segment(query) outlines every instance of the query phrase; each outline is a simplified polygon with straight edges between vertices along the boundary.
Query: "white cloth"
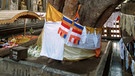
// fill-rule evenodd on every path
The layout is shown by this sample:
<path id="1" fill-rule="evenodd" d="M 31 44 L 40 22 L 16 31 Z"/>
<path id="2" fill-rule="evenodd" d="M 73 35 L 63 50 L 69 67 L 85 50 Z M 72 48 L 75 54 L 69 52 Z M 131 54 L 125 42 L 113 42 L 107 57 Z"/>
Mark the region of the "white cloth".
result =
<path id="1" fill-rule="evenodd" d="M 105 26 L 110 27 L 114 27 L 114 22 L 115 24 L 118 17 L 119 15 L 120 17 L 120 12 L 115 12 L 113 13 L 112 14 L 109 18 L 104 25 Z"/>
<path id="2" fill-rule="evenodd" d="M 68 34 L 66 39 L 65 40 L 65 44 L 69 46 L 74 46 L 72 47 L 77 46 L 78 46 L 85 43 L 86 41 L 87 35 L 86 31 L 86 27 L 84 27 L 84 28 L 81 35 L 80 36 L 80 41 L 79 45 L 75 45 L 73 42 L 69 42 L 69 36 L 71 35 L 72 29 L 72 27 L 70 30 Z M 73 34 L 73 33 L 72 32 L 72 34 Z"/>
<path id="3" fill-rule="evenodd" d="M 128 55 L 128 51 L 125 51 L 125 56 L 126 60 L 125 58 L 126 64 L 125 62 L 126 70 L 129 68 L 129 64 L 128 61 L 129 63 Z"/>
<path id="4" fill-rule="evenodd" d="M 131 71 L 133 76 L 135 76 L 135 61 L 133 60 L 132 59 L 131 67 Z"/>
<path id="5" fill-rule="evenodd" d="M 119 42 L 120 51 L 120 55 L 121 59 L 124 59 L 124 43 L 122 37 Z"/>
<path id="6" fill-rule="evenodd" d="M 77 45 L 75 45 L 69 42 L 68 43 L 67 45 L 70 46 L 84 49 L 89 49 L 93 50 L 99 48 L 100 46 L 101 37 L 100 39 L 101 35 L 99 34 L 91 33 L 93 34 L 87 33 L 89 34 L 83 34 L 82 37 L 86 38 L 84 43 L 83 41 L 81 44 Z"/>
<path id="7" fill-rule="evenodd" d="M 43 38 L 41 39 L 43 39 L 42 43 L 42 47 L 40 55 L 42 56 L 46 56 L 53 59 L 59 60 L 63 60 L 63 56 L 64 46 L 64 39 L 63 38 L 59 36 L 58 31 L 58 29 L 61 24 L 61 22 L 46 22 L 44 25 L 44 29 Z"/>

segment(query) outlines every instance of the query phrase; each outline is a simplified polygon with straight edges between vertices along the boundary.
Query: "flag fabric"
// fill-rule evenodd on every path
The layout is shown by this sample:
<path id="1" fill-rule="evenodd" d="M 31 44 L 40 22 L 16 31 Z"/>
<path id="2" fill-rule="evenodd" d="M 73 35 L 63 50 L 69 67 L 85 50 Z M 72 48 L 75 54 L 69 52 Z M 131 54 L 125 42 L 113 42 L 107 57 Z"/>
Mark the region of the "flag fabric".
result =
<path id="1" fill-rule="evenodd" d="M 126 71 L 129 67 L 129 53 L 126 49 L 125 54 L 125 63 Z"/>
<path id="2" fill-rule="evenodd" d="M 77 12 L 73 20 L 75 21 L 73 22 L 78 22 L 79 20 L 79 16 L 78 12 Z"/>
<path id="3" fill-rule="evenodd" d="M 95 49 L 100 48 L 100 42 L 101 38 L 100 40 L 101 35 L 100 34 L 96 34 L 95 32 L 91 34 L 89 32 L 87 35 L 86 28 L 86 27 L 79 24 L 80 23 L 74 22 L 72 22 L 74 21 L 65 16 L 63 16 L 63 19 L 60 27 L 58 31 L 58 34 L 62 37 L 64 38 L 65 44 L 72 47 L 76 47 L 86 49 Z"/>
<path id="4" fill-rule="evenodd" d="M 135 76 L 135 61 L 133 60 L 132 59 L 131 67 L 131 71 L 133 76 Z"/>
<path id="5" fill-rule="evenodd" d="M 121 59 L 124 59 L 124 43 L 122 37 L 119 42 L 120 54 Z"/>
<path id="6" fill-rule="evenodd" d="M 71 23 L 72 25 L 72 20 L 64 16 L 63 15 L 62 23 L 61 21 L 61 26 L 59 27 L 58 34 L 60 34 L 61 37 L 66 38 L 68 33 L 70 29 Z"/>
<path id="7" fill-rule="evenodd" d="M 79 13 L 78 13 L 80 9 L 81 5 L 81 3 L 78 7 L 77 11 L 74 18 L 73 17 L 74 22 L 78 22 L 79 20 Z"/>
<path id="8" fill-rule="evenodd" d="M 111 14 L 111 15 L 105 23 L 104 26 L 110 27 L 113 28 L 114 26 L 114 24 L 118 23 L 120 19 L 120 12 L 115 12 Z"/>
<path id="9" fill-rule="evenodd" d="M 78 18 L 78 16 L 75 17 L 77 18 L 71 19 L 63 15 L 52 6 L 49 4 L 48 3 L 46 14 L 46 20 L 44 25 L 42 41 L 42 46 L 40 55 L 42 56 L 46 56 L 46 57 L 58 60 L 63 60 L 64 46 L 64 44 L 68 45 L 68 46 L 81 48 L 92 49 L 90 48 L 94 49 L 96 48 L 95 45 L 95 43 L 100 45 L 101 44 L 97 41 L 100 41 L 100 36 L 100 35 L 95 36 L 95 34 L 87 34 L 86 29 L 86 27 L 81 25 L 74 20 Z M 98 37 L 95 39 L 99 39 L 99 40 L 94 40 L 95 37 Z"/>
<path id="10" fill-rule="evenodd" d="M 66 43 L 66 45 L 71 46 L 72 47 L 82 48 L 82 49 L 91 49 L 91 50 L 94 50 L 101 47 L 100 46 L 101 44 L 100 44 L 100 41 L 101 41 L 101 35 L 100 34 L 94 34 L 94 33 L 86 33 L 85 26 L 82 35 L 81 36 L 80 44 L 78 45 L 73 44 L 73 43 L 69 42 Z M 85 38 L 83 39 L 83 38 Z M 96 40 L 95 40 L 96 39 Z M 84 41 L 83 40 L 84 40 Z"/>
<path id="11" fill-rule="evenodd" d="M 43 29 L 44 34 L 43 32 L 43 38 L 41 39 L 43 39 L 42 43 L 42 47 L 40 55 L 42 56 L 46 56 L 53 59 L 59 60 L 63 60 L 64 45 L 64 41 L 59 35 L 57 32 L 59 27 L 61 24 L 61 22 L 46 22 L 44 25 L 44 31 Z"/>
<path id="12" fill-rule="evenodd" d="M 58 32 L 62 38 L 63 37 L 65 39 L 65 43 L 70 42 L 74 44 L 79 45 L 81 38 L 82 32 L 84 27 L 78 23 L 76 22 L 79 20 L 79 16 L 78 12 L 80 8 L 81 4 L 80 6 L 79 4 L 78 9 L 74 18 L 73 19 L 72 21 L 70 18 L 69 18 L 65 16 L 64 16 L 60 27 L 58 31 Z"/>
<path id="13" fill-rule="evenodd" d="M 46 21 L 53 21 L 51 22 L 61 21 L 63 17 L 62 13 L 61 13 L 55 9 L 52 5 L 48 3 L 47 9 L 46 12 Z"/>
<path id="14" fill-rule="evenodd" d="M 58 34 L 61 34 L 59 35 L 65 39 L 65 43 L 69 42 L 73 42 L 71 43 L 78 45 L 81 39 L 81 37 L 84 26 L 81 25 L 77 23 L 65 16 L 64 16 L 60 27 L 58 31 Z"/>
<path id="15" fill-rule="evenodd" d="M 72 30 L 69 37 L 69 42 L 71 42 L 77 45 L 79 45 L 81 38 L 82 32 L 84 28 L 83 26 L 75 22 L 74 21 L 74 26 L 72 26 Z"/>
<path id="16" fill-rule="evenodd" d="M 40 56 L 45 56 L 49 58 L 51 58 L 57 60 L 63 60 L 64 45 L 64 41 L 63 38 L 61 38 L 57 32 L 58 32 L 58 28 L 60 27 L 61 23 L 61 22 L 63 15 L 59 12 L 52 6 L 49 4 L 48 3 L 46 14 L 46 19 L 43 30 L 42 41 L 42 46 L 40 54 Z"/>
<path id="17" fill-rule="evenodd" d="M 118 16 L 116 20 L 116 21 L 120 21 L 120 16 Z"/>

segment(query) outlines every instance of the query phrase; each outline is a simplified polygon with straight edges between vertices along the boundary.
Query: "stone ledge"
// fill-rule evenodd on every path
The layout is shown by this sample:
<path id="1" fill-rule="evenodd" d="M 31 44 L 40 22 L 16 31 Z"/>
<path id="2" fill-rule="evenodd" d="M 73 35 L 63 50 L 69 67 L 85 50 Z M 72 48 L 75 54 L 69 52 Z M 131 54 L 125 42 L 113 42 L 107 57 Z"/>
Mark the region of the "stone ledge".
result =
<path id="1" fill-rule="evenodd" d="M 108 42 L 108 44 L 107 46 L 106 49 L 103 49 L 106 50 L 103 52 L 103 55 L 101 55 L 101 58 L 98 59 L 93 61 L 93 59 L 96 59 L 96 58 L 91 58 L 90 61 L 92 60 L 93 62 L 92 64 L 94 64 L 94 63 L 98 63 L 95 68 L 94 68 L 93 69 L 91 68 L 92 66 L 89 64 L 90 62 L 86 64 L 89 64 L 89 65 L 86 66 L 88 67 L 89 69 L 85 71 L 88 71 L 88 72 L 82 72 L 81 74 L 80 72 L 76 72 L 78 69 L 76 69 L 76 67 L 72 67 L 73 65 L 63 65 L 57 61 L 54 61 L 55 63 L 53 63 L 51 65 L 48 65 L 48 64 L 44 64 L 45 63 L 45 60 L 43 59 L 41 61 L 44 62 L 44 63 L 31 62 L 31 61 L 28 61 L 26 60 L 26 61 L 21 60 L 17 62 L 16 61 L 12 60 L 7 57 L 6 58 L 0 58 L 0 73 L 8 73 L 14 76 L 37 76 L 38 75 L 38 76 L 102 76 L 106 61 L 107 60 L 108 54 L 110 52 L 110 49 L 111 49 L 110 47 L 111 47 L 111 42 Z M 81 69 L 79 71 L 82 70 L 83 71 L 83 69 L 85 69 L 85 67 L 83 67 L 81 68 L 81 64 L 80 67 L 77 67 Z M 79 65 L 77 62 L 73 64 L 76 65 L 76 63 L 77 63 L 77 65 Z M 68 71 L 73 69 L 74 71 Z M 83 62 L 83 61 L 80 61 L 80 62 Z M 86 61 L 85 59 L 84 61 Z M 94 62 L 94 61 L 96 61 L 96 62 Z M 55 64 L 54 66 L 53 64 Z M 70 66 L 70 68 L 68 68 Z M 64 68 L 63 70 L 62 68 Z M 104 45 L 104 46 L 106 46 Z M 65 66 L 67 66 L 65 67 Z M 35 59 L 36 60 L 36 59 Z M 89 61 L 89 60 L 88 60 Z M 98 61 L 98 62 L 97 62 Z M 86 63 L 86 62 L 85 62 Z M 82 63 L 81 63 L 82 64 Z M 88 71 L 89 70 L 89 71 Z"/>

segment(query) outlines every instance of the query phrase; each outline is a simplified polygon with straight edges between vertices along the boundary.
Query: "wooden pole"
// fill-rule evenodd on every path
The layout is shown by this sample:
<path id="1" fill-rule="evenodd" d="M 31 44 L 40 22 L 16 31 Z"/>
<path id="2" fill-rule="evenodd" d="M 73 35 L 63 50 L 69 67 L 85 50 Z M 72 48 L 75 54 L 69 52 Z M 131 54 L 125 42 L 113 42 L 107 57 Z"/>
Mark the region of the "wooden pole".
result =
<path id="1" fill-rule="evenodd" d="M 26 17 L 24 20 L 24 37 L 26 34 Z"/>
<path id="2" fill-rule="evenodd" d="M 7 0 L 2 0 L 2 5 L 1 9 L 4 10 L 5 9 L 6 1 Z"/>

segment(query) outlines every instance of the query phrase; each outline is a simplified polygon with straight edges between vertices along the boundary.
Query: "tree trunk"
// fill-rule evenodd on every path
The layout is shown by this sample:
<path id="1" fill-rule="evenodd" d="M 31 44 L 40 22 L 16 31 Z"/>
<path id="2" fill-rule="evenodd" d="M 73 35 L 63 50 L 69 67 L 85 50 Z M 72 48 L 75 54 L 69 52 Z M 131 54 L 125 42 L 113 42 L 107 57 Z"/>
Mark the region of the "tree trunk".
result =
<path id="1" fill-rule="evenodd" d="M 58 11 L 62 12 L 63 11 L 64 3 L 65 5 L 65 0 L 48 0 L 48 2 L 52 4 Z"/>
<path id="2" fill-rule="evenodd" d="M 73 18 L 77 10 L 78 5 L 81 4 L 81 7 L 79 12 L 80 18 L 80 19 L 79 23 L 85 26 L 96 27 L 102 27 L 103 25 L 115 9 L 120 3 L 124 1 L 125 0 L 49 0 L 49 2 L 53 5 L 54 5 L 55 8 L 60 11 L 65 15 L 70 18 Z M 64 8 L 61 8 L 62 7 Z"/>

